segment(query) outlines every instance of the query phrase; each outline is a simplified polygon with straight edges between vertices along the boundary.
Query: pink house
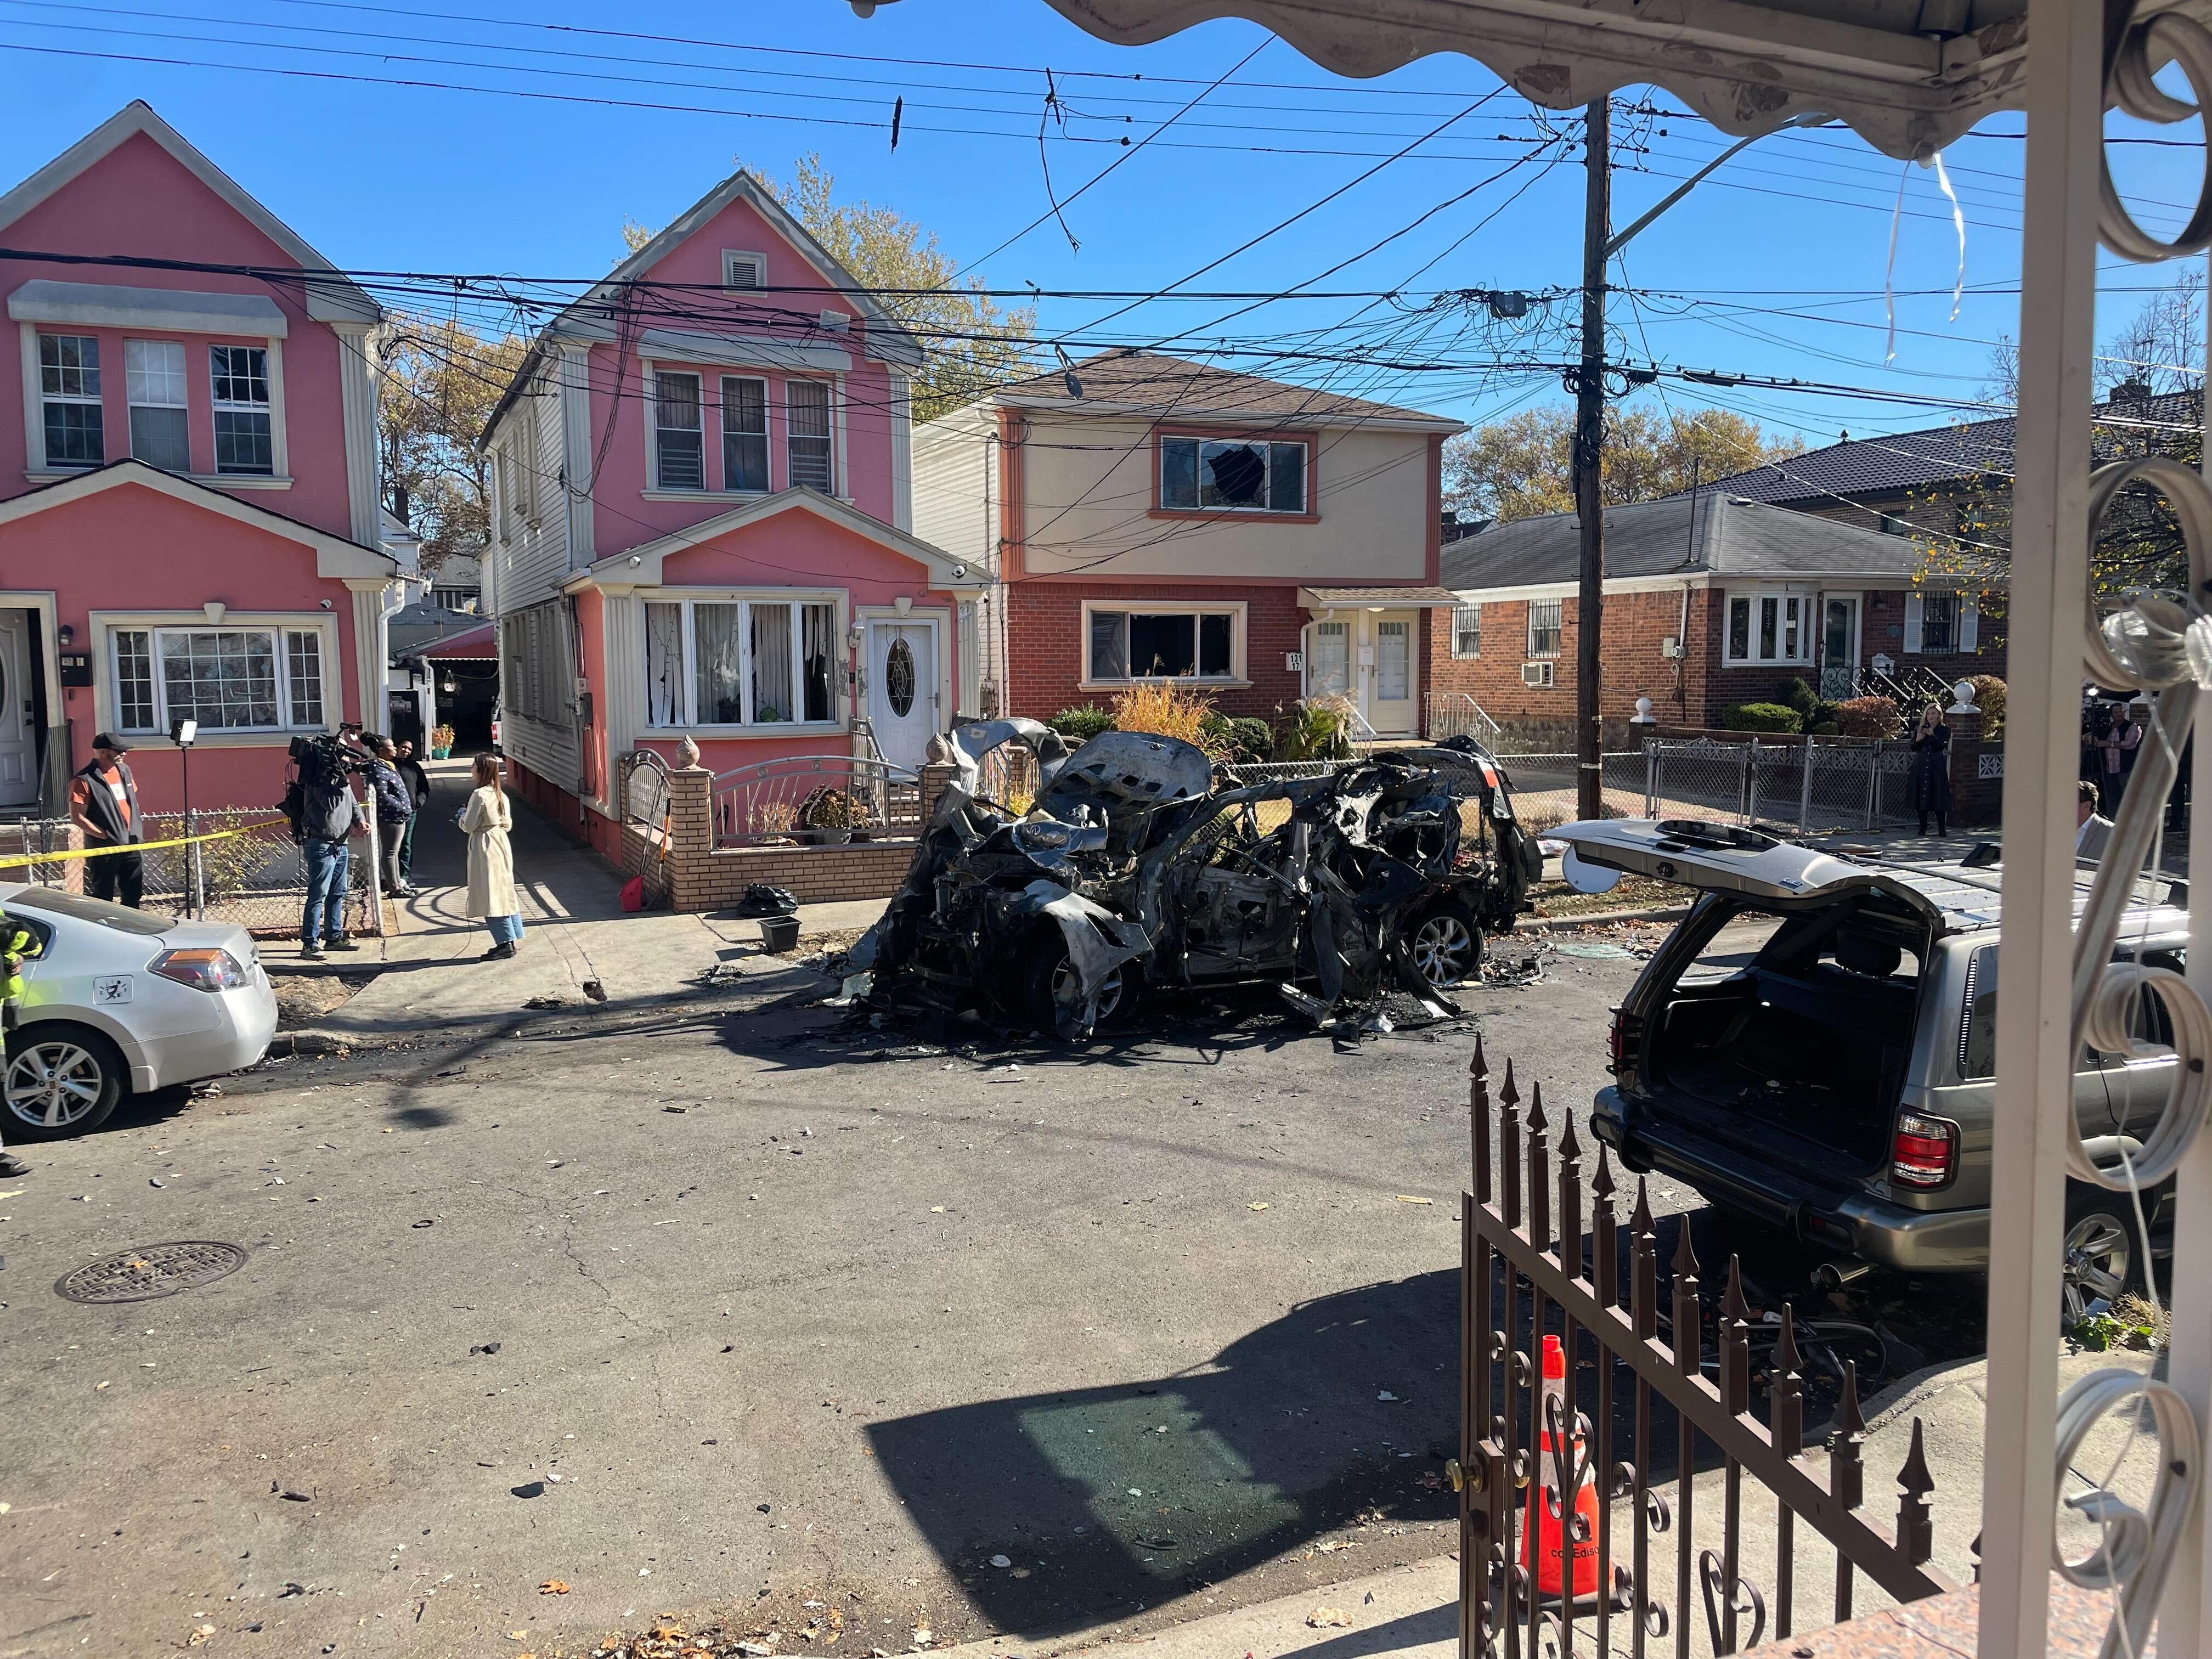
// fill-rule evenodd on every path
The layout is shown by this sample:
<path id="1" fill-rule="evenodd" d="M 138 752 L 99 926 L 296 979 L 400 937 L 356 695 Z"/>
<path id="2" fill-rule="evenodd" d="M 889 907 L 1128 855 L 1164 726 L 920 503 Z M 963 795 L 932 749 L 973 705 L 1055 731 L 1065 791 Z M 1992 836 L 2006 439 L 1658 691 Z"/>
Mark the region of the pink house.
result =
<path id="1" fill-rule="evenodd" d="M 617 807 L 614 774 L 623 754 L 645 746 L 671 756 L 689 734 L 714 771 L 790 756 L 873 754 L 911 768 L 960 704 L 982 574 L 912 535 L 908 374 L 922 362 L 918 344 L 757 182 L 741 171 L 719 185 L 541 331 L 482 441 L 495 459 L 494 532 L 483 580 L 501 633 L 502 744 L 525 793 L 605 848 Z"/>
<path id="2" fill-rule="evenodd" d="M 155 811 L 179 805 L 179 759 L 167 735 L 175 719 L 198 720 L 193 793 L 196 805 L 261 805 L 278 798 L 290 737 L 375 715 L 383 705 L 385 605 L 398 566 L 380 547 L 371 342 L 379 306 L 141 102 L 132 104 L 0 199 L 0 234 L 9 248 L 52 256 L 10 258 L 0 277 L 11 327 L 0 331 L 21 398 L 0 398 L 0 811 L 56 813 L 96 731 L 126 734 L 143 805 Z"/>

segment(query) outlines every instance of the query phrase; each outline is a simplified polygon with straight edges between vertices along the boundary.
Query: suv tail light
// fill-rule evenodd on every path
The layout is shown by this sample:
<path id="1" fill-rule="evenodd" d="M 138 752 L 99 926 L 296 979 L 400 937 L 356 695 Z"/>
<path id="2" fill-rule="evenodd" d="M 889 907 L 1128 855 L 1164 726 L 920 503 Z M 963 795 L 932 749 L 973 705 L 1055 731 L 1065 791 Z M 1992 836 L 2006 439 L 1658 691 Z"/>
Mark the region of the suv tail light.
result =
<path id="1" fill-rule="evenodd" d="M 1893 1142 L 1891 1178 L 1898 1185 L 1922 1190 L 1940 1188 L 1948 1184 L 1955 1174 L 1959 1133 L 1956 1123 L 1908 1112 L 1899 1116 Z"/>
<path id="2" fill-rule="evenodd" d="M 167 951 L 150 964 L 149 972 L 197 990 L 213 992 L 244 986 L 248 979 L 240 963 L 226 950 L 217 947 L 179 948 Z"/>
<path id="3" fill-rule="evenodd" d="M 1642 1017 L 1630 1013 L 1621 1007 L 1615 1007 L 1608 1038 L 1608 1070 L 1615 1075 L 1633 1066 L 1639 1057 L 1645 1021 Z"/>

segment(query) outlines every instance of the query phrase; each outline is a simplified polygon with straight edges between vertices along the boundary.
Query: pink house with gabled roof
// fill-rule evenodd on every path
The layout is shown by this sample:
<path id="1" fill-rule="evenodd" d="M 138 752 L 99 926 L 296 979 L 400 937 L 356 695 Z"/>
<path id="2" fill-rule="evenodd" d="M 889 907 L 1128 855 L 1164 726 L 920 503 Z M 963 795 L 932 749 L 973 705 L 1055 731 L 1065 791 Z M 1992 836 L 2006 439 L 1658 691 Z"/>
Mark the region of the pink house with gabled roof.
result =
<path id="1" fill-rule="evenodd" d="M 672 757 L 688 735 L 715 772 L 790 756 L 872 756 L 919 768 L 930 735 L 951 724 L 973 670 L 975 611 L 984 574 L 913 535 L 908 376 L 923 361 L 917 342 L 757 181 L 741 171 L 716 187 L 543 329 L 485 432 L 495 479 L 493 539 L 484 566 L 485 597 L 501 629 L 501 740 L 519 788 L 605 848 L 619 811 L 615 774 L 624 754 L 647 747 Z"/>
<path id="2" fill-rule="evenodd" d="M 260 806 L 279 798 L 289 739 L 351 720 L 380 725 L 385 685 L 385 615 L 399 568 L 380 544 L 372 350 L 379 305 L 142 102 L 135 102 L 0 198 L 0 241 L 15 252 L 0 268 L 9 325 L 0 329 L 1 381 L 21 390 L 0 399 L 0 812 L 56 814 L 98 731 L 124 735 L 146 809 L 179 806 L 180 760 L 168 736 L 175 720 L 197 720 L 194 805 Z"/>

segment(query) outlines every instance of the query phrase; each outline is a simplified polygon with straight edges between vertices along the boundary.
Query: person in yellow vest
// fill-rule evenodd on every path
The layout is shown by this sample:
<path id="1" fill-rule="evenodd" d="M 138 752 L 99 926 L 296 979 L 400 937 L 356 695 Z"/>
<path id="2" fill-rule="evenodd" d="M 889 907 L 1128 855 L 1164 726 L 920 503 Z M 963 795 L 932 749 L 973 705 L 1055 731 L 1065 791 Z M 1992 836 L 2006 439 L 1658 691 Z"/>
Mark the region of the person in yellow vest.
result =
<path id="1" fill-rule="evenodd" d="M 21 971 L 23 961 L 40 954 L 42 947 L 38 936 L 21 922 L 0 912 L 0 1032 L 12 1033 L 16 1025 L 19 1005 L 26 989 Z M 29 1166 L 0 1145 L 0 1177 L 15 1177 L 27 1174 Z"/>

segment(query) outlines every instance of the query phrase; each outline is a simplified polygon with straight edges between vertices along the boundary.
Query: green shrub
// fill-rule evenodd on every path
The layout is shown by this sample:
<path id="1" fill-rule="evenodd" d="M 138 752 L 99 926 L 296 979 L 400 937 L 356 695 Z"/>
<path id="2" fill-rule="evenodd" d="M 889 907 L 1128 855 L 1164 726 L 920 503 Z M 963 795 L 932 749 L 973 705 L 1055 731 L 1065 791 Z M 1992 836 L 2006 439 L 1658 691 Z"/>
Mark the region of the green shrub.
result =
<path id="1" fill-rule="evenodd" d="M 1793 677 L 1784 680 L 1776 695 L 1774 702 L 1796 711 L 1803 716 L 1812 717 L 1819 707 L 1820 700 L 1811 685 L 1804 678 Z"/>
<path id="2" fill-rule="evenodd" d="M 1115 727 L 1113 717 L 1106 709 L 1087 703 L 1061 710 L 1049 717 L 1046 723 L 1073 744 L 1079 744 Z"/>
<path id="3" fill-rule="evenodd" d="M 1276 727 L 1273 748 L 1275 757 L 1283 761 L 1347 759 L 1352 752 L 1350 736 L 1352 704 L 1341 696 L 1326 696 L 1294 703 Z"/>
<path id="4" fill-rule="evenodd" d="M 1866 738 L 1886 738 L 1897 735 L 1902 727 L 1896 702 L 1886 696 L 1873 696 L 1848 700 L 1836 705 L 1837 723 L 1841 735 Z"/>
<path id="5" fill-rule="evenodd" d="M 1252 716 L 1228 717 L 1225 721 L 1227 742 L 1232 752 L 1232 759 L 1248 763 L 1261 763 L 1270 760 L 1273 748 L 1273 731 L 1267 720 Z"/>
<path id="6" fill-rule="evenodd" d="M 1732 706 L 1724 711 L 1723 722 L 1727 730 L 1796 733 L 1802 729 L 1802 715 L 1795 709 L 1779 703 L 1752 702 Z"/>
<path id="7" fill-rule="evenodd" d="M 1823 725 L 1832 726 L 1837 723 L 1838 706 L 1836 702 L 1822 700 L 1817 702 L 1812 710 L 1805 715 L 1805 724 L 1807 731 L 1812 731 Z"/>
<path id="8" fill-rule="evenodd" d="M 1808 728 L 1809 734 L 1818 736 L 1832 736 L 1840 735 L 1840 726 L 1837 721 L 1832 719 L 1814 724 Z"/>

